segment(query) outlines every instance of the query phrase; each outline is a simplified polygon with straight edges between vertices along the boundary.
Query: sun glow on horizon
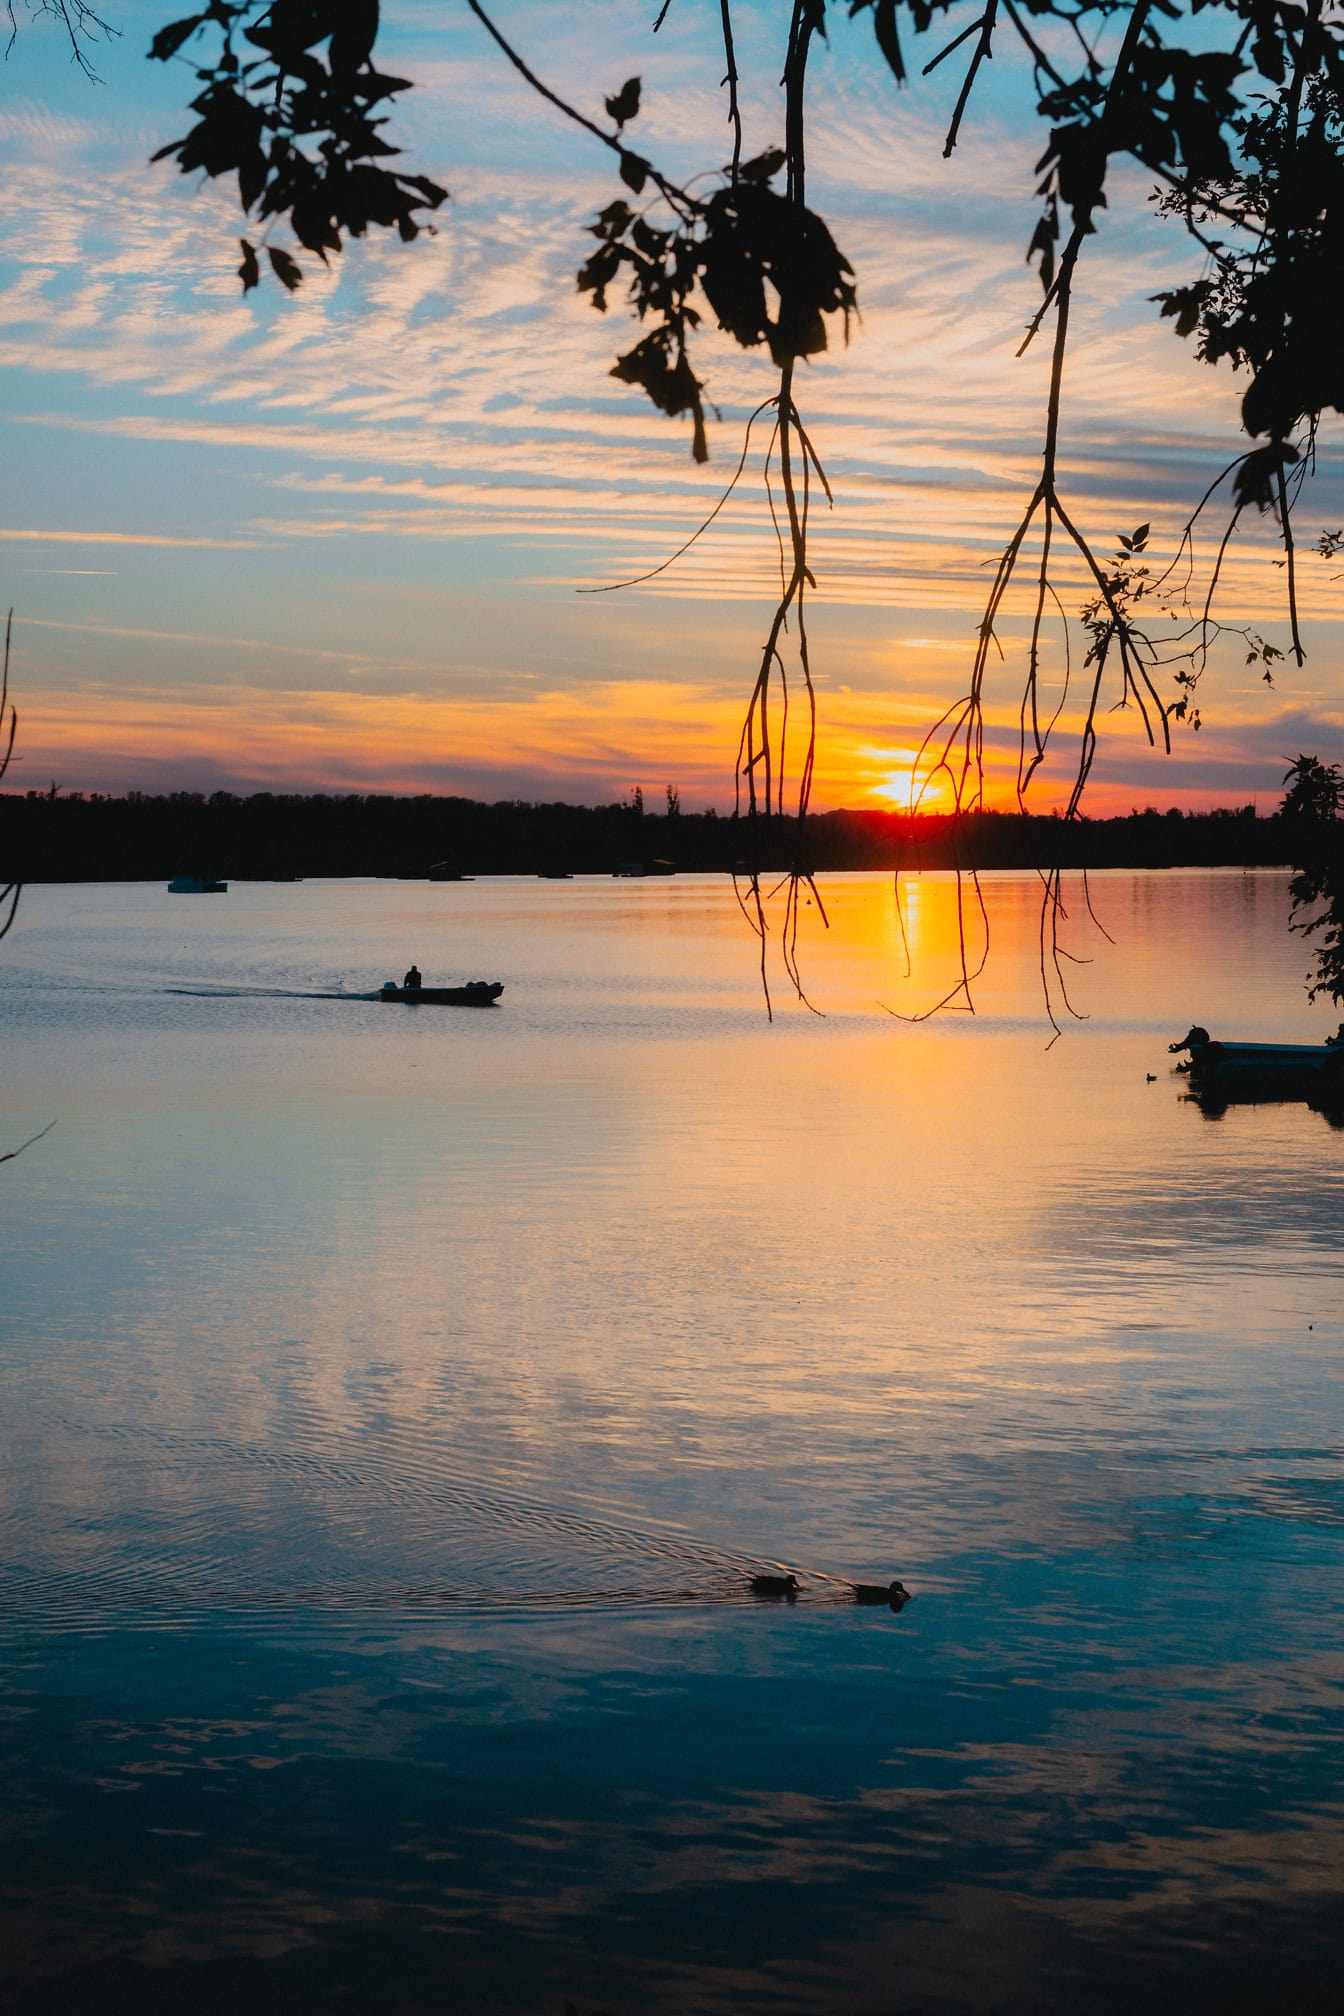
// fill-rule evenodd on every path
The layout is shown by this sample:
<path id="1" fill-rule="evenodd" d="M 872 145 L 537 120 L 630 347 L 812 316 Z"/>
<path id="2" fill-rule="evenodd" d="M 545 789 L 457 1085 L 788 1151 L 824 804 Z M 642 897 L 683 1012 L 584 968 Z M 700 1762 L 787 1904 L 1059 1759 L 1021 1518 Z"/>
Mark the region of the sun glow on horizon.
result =
<path id="1" fill-rule="evenodd" d="M 889 766 L 876 782 L 866 783 L 868 795 L 885 800 L 901 811 L 934 813 L 950 811 L 953 807 L 953 792 L 945 771 L 930 771 L 926 755 L 922 763 L 919 749 L 899 748 L 865 748 L 861 753 L 866 760 Z"/>

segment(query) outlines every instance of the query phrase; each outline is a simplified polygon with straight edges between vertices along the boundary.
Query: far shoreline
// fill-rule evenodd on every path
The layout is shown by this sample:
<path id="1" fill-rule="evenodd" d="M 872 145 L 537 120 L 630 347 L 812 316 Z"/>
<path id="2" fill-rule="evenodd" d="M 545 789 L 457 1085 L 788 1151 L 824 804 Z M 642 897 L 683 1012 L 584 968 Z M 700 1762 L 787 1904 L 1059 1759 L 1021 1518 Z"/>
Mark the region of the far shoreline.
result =
<path id="1" fill-rule="evenodd" d="M 0 865 L 6 879 L 35 883 L 154 881 L 190 872 L 257 882 L 358 877 L 449 882 L 478 876 L 657 875 L 696 873 L 774 874 L 937 869 L 1123 869 L 1288 867 L 1297 856 L 1297 822 L 1247 806 L 1189 813 L 1149 808 L 1103 819 L 988 811 L 962 816 L 853 809 L 811 814 L 805 820 L 649 810 L 634 802 L 597 806 L 382 794 L 176 793 L 115 795 L 32 791 L 0 795 Z"/>

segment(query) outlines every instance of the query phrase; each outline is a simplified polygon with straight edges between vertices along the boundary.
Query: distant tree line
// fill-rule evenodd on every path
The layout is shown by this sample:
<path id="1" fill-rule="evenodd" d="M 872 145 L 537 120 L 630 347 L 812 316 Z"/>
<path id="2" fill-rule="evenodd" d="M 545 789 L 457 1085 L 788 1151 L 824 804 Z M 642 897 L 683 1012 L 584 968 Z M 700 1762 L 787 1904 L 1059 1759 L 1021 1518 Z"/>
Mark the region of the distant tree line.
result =
<path id="1" fill-rule="evenodd" d="M 0 855 L 7 878 L 30 882 L 156 880 L 187 873 L 238 879 L 369 876 L 423 879 L 437 863 L 461 874 L 610 874 L 626 866 L 711 873 L 744 869 L 751 842 L 746 818 L 683 811 L 674 793 L 665 812 L 644 810 L 642 798 L 595 807 L 510 800 L 491 803 L 441 796 L 232 794 L 0 794 Z M 809 814 L 803 826 L 781 821 L 754 834 L 761 873 L 905 868 L 1064 868 L 1287 865 L 1304 859 L 1300 815 L 1261 816 L 1246 806 L 1195 814 L 1148 809 L 1105 820 L 986 812 L 959 817 L 868 809 Z"/>

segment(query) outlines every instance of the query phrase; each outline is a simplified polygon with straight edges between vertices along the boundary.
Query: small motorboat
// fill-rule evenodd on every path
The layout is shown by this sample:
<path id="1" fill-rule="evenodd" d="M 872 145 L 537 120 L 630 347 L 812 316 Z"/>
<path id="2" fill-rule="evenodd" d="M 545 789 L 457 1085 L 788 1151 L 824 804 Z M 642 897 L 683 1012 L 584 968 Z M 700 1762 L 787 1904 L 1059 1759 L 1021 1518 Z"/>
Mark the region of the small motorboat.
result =
<path id="1" fill-rule="evenodd" d="M 172 879 L 167 886 L 167 893 L 184 893 L 199 894 L 228 892 L 229 882 L 206 877 L 188 876 L 179 876 Z"/>
<path id="2" fill-rule="evenodd" d="M 385 982 L 376 998 L 385 1002 L 400 1002 L 412 1005 L 445 1005 L 480 1008 L 492 1006 L 503 992 L 503 982 L 472 981 L 457 987 L 433 987 L 405 988 L 390 980 Z"/>

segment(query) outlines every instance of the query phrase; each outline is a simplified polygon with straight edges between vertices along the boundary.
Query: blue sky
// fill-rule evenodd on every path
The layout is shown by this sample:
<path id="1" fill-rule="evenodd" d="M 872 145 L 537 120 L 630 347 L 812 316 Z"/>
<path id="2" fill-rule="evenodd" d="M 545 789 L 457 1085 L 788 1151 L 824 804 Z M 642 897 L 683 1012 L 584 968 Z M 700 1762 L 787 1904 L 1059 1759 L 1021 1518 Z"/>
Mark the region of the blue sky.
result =
<path id="1" fill-rule="evenodd" d="M 412 164 L 452 190 L 433 239 L 360 243 L 292 300 L 269 282 L 244 300 L 235 277 L 241 217 L 230 189 L 196 185 L 148 156 L 184 130 L 190 67 L 144 60 L 172 8 L 114 4 L 120 38 L 95 52 L 102 83 L 81 78 L 49 26 L 26 23 L 0 77 L 6 200 L 0 230 L 6 486 L 0 517 L 0 594 L 14 604 L 23 786 L 446 790 L 598 800 L 676 782 L 687 805 L 730 803 L 737 726 L 768 617 L 775 544 L 759 483 L 743 490 L 687 560 L 646 588 L 598 598 L 575 593 L 655 566 L 703 517 L 737 458 L 744 417 L 770 390 L 768 363 L 711 332 L 700 363 L 723 414 L 707 471 L 690 463 L 688 433 L 607 375 L 631 335 L 618 305 L 603 319 L 572 290 L 590 216 L 616 192 L 605 152 L 531 96 L 463 7 L 387 4 L 384 64 L 414 80 L 392 129 Z M 1029 80 L 1008 61 L 992 65 L 958 154 L 940 159 L 955 65 L 898 94 L 863 22 L 837 11 L 831 44 L 816 55 L 810 194 L 856 268 L 862 317 L 849 342 L 806 368 L 800 404 L 834 481 L 835 507 L 817 533 L 814 649 L 821 699 L 820 802 L 877 803 L 930 723 L 965 686 L 986 568 L 1037 475 L 1046 350 L 1013 356 L 1039 288 L 1023 257 L 1036 209 Z M 1084 270 L 1065 408 L 1067 494 L 1099 542 L 1147 517 L 1164 559 L 1197 495 L 1237 448 L 1237 380 L 1197 364 L 1147 299 L 1196 264 L 1134 183 L 1119 189 Z M 1340 582 L 1318 561 L 1306 568 L 1308 664 L 1267 689 L 1229 645 L 1204 687 L 1205 729 L 1163 760 L 1148 755 L 1132 717 L 1110 722 L 1096 782 L 1096 806 L 1274 800 L 1285 754 L 1340 755 L 1344 737 Z M 630 74 L 645 79 L 638 143 L 677 174 L 728 158 L 715 6 L 679 3 L 658 38 L 626 6 L 509 3 L 498 21 L 549 80 L 591 111 Z M 739 9 L 749 152 L 779 139 L 777 4 Z M 1237 545 L 1221 613 L 1282 637 L 1282 578 L 1259 527 Z M 1329 437 L 1301 516 L 1304 537 L 1344 517 L 1339 453 Z M 1023 610 L 1003 623 L 1008 660 L 991 695 L 991 748 L 1012 739 Z"/>

